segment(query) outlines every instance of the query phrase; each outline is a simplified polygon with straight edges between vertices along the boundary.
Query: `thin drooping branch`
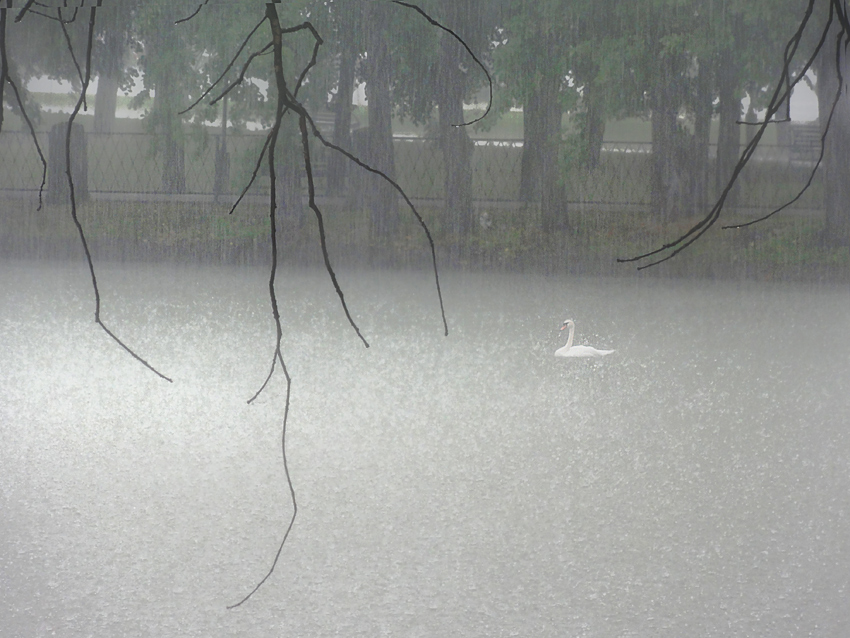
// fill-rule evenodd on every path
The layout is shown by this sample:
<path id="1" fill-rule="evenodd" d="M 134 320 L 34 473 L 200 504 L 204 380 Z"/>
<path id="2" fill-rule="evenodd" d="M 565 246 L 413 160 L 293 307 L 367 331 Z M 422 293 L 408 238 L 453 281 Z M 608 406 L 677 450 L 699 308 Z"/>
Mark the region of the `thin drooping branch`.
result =
<path id="1" fill-rule="evenodd" d="M 175 25 L 183 23 L 188 21 L 195 17 L 201 10 L 206 4 L 208 4 L 209 0 L 204 0 L 203 4 L 199 4 L 195 11 L 193 13 L 186 17 L 175 21 Z"/>
<path id="2" fill-rule="evenodd" d="M 274 75 L 277 93 L 276 116 L 271 131 L 267 154 L 270 179 L 270 193 L 269 210 L 272 259 L 269 281 L 269 293 L 276 330 L 276 342 L 272 368 L 263 386 L 265 387 L 274 370 L 276 360 L 280 361 L 286 380 L 286 402 L 281 432 L 281 451 L 286 479 L 292 503 L 292 515 L 273 561 L 267 573 L 247 595 L 228 609 L 240 606 L 249 599 L 270 578 L 276 567 L 297 515 L 297 501 L 287 461 L 286 435 L 292 382 L 282 355 L 282 329 L 275 287 L 275 280 L 278 256 L 277 245 L 276 209 L 277 205 L 275 149 L 285 109 L 285 81 L 283 73 L 282 50 L 282 36 L 275 5 L 269 2 L 266 12 L 271 27 L 273 39 Z"/>
<path id="3" fill-rule="evenodd" d="M 308 187 L 308 204 L 317 221 L 321 251 L 327 271 L 348 321 L 365 346 L 370 347 L 352 317 L 330 260 L 323 215 L 316 202 L 310 143 L 310 132 L 324 145 L 339 152 L 365 169 L 383 178 L 399 192 L 413 212 L 423 229 L 430 245 L 436 284 L 445 334 L 448 329 L 437 267 L 435 245 L 429 229 L 407 195 L 395 181 L 381 171 L 370 166 L 349 152 L 325 140 L 306 109 L 296 97 L 308 73 L 316 64 L 319 50 L 324 41 L 310 22 L 287 28 L 281 27 L 274 3 L 267 3 L 265 17 L 244 40 L 238 51 L 219 78 L 204 94 L 201 99 L 207 96 L 233 65 L 252 35 L 265 20 L 269 21 L 273 41 L 247 59 L 238 78 L 224 89 L 212 102 L 219 100 L 243 80 L 251 61 L 271 48 L 274 62 L 274 83 L 277 96 L 274 122 L 263 146 L 250 180 L 231 209 L 232 213 L 255 180 L 265 157 L 270 177 L 269 213 L 271 248 L 271 266 L 269 280 L 269 294 L 276 331 L 275 347 L 269 372 L 261 387 L 247 402 L 252 403 L 264 391 L 274 374 L 278 361 L 281 365 L 286 381 L 286 403 L 281 434 L 281 450 L 286 478 L 292 502 L 293 511 L 277 552 L 267 573 L 247 595 L 228 609 L 242 605 L 270 578 L 278 563 L 297 516 L 297 504 L 294 488 L 288 468 L 286 438 L 292 381 L 282 355 L 282 328 L 275 286 L 278 258 L 276 210 L 277 206 L 277 184 L 275 150 L 283 118 L 290 110 L 298 116 L 302 152 Z M 292 92 L 287 86 L 283 70 L 283 36 L 308 29 L 314 39 L 312 57 L 300 72 Z M 199 99 L 183 113 L 198 105 Z"/>
<path id="4" fill-rule="evenodd" d="M 39 143 L 33 124 L 26 111 L 19 91 L 15 82 L 12 78 L 9 70 L 6 37 L 7 8 L 0 8 L 0 132 L 4 121 L 4 95 L 5 85 L 8 83 L 14 93 L 21 115 L 27 126 L 42 165 L 42 179 L 39 189 L 39 202 L 37 210 L 41 211 L 43 204 L 43 191 L 46 183 L 47 169 L 47 162 Z"/>
<path id="5" fill-rule="evenodd" d="M 16 23 L 20 22 L 31 7 L 34 4 L 35 0 L 27 0 L 27 1 L 13 21 Z"/>
<path id="6" fill-rule="evenodd" d="M 233 214 L 236 209 L 255 181 L 261 168 L 263 160 L 271 139 L 270 133 L 267 137 L 263 147 L 258 155 L 257 161 L 251 177 L 230 209 L 229 214 Z"/>
<path id="7" fill-rule="evenodd" d="M 62 9 L 60 6 L 57 10 L 58 21 L 65 39 L 70 56 L 76 69 L 81 83 L 84 82 L 83 74 L 80 67 L 75 54 L 68 31 L 62 18 Z M 82 99 L 83 110 L 87 110 L 85 91 L 82 91 L 81 95 Z M 90 73 L 88 67 L 86 73 Z"/>
<path id="8" fill-rule="evenodd" d="M 655 266 L 671 259 L 689 247 L 706 233 L 718 220 L 722 212 L 726 199 L 755 151 L 770 122 L 794 89 L 814 63 L 824 44 L 833 18 L 834 4 L 841 0 L 830 0 L 829 17 L 817 45 L 793 81 L 789 81 L 791 64 L 813 12 L 815 0 L 810 0 L 798 28 L 786 45 L 781 74 L 776 88 L 767 108 L 764 120 L 759 123 L 757 130 L 752 139 L 746 145 L 726 185 L 711 210 L 700 220 L 680 236 L 656 249 L 630 258 L 618 258 L 616 262 L 623 263 L 640 261 L 667 252 L 663 257 L 638 267 L 639 270 Z"/>
<path id="9" fill-rule="evenodd" d="M 345 149 L 326 140 L 321 133 L 308 113 L 304 111 L 305 116 L 311 126 L 313 134 L 325 147 L 335 150 L 362 168 L 382 178 L 398 192 L 414 215 L 423 230 L 429 244 L 436 287 L 444 330 L 444 335 L 448 336 L 448 328 L 439 277 L 436 254 L 435 243 L 428 227 L 424 219 L 418 211 L 409 197 L 397 182 L 382 171 L 373 167 Z"/>
<path id="10" fill-rule="evenodd" d="M 60 17 L 53 16 L 34 9 L 30 9 L 29 13 L 39 16 L 52 21 L 56 21 L 65 24 L 70 24 L 76 21 L 76 18 L 78 14 L 79 7 L 75 7 L 71 19 L 65 19 L 60 16 Z M 49 6 L 42 3 L 38 3 L 38 7 L 39 6 L 47 8 Z"/>
<path id="11" fill-rule="evenodd" d="M 306 21 L 299 25 L 282 30 L 282 34 L 296 33 L 305 29 L 309 30 L 314 39 L 314 44 L 311 58 L 302 70 L 296 82 L 295 88 L 292 94 L 297 96 L 307 74 L 317 63 L 318 53 L 323 43 L 323 40 L 315 28 L 309 21 Z"/>
<path id="12" fill-rule="evenodd" d="M 826 124 L 821 135 L 819 146 L 819 154 L 806 182 L 793 198 L 766 214 L 762 216 L 744 223 L 723 225 L 721 229 L 738 229 L 747 227 L 764 221 L 768 219 L 797 202 L 805 193 L 809 189 L 820 166 L 824 157 L 826 144 L 826 137 L 831 125 L 834 114 L 844 89 L 844 84 L 843 75 L 838 68 L 838 86 L 829 113 Z M 839 41 L 836 46 L 840 48 L 840 42 L 841 36 L 839 36 Z M 836 53 L 840 52 L 839 48 Z"/>
<path id="13" fill-rule="evenodd" d="M 6 45 L 6 32 L 7 8 L 0 8 L 0 131 L 2 131 L 2 127 L 4 120 L 5 109 L 4 96 L 5 85 L 9 74 Z"/>
<path id="14" fill-rule="evenodd" d="M 65 170 L 69 188 L 71 211 L 71 215 L 78 232 L 88 265 L 95 297 L 95 321 L 103 330 L 109 336 L 134 358 L 160 377 L 171 383 L 172 380 L 157 370 L 144 359 L 137 354 L 112 332 L 102 321 L 100 315 L 101 307 L 100 294 L 90 249 L 81 223 L 78 216 L 75 192 L 75 186 L 71 168 L 71 139 L 74 121 L 84 102 L 84 98 L 91 76 L 91 63 L 96 15 L 96 7 L 90 7 L 85 64 L 85 71 L 82 81 L 81 93 L 69 118 L 67 126 L 65 145 Z"/>
<path id="15" fill-rule="evenodd" d="M 233 66 L 239 56 L 254 34 L 261 26 L 266 21 L 265 16 L 249 33 L 244 40 L 233 57 L 219 77 L 203 92 L 199 98 L 188 107 L 177 114 L 182 115 L 192 109 L 203 100 L 224 77 Z M 240 75 L 239 81 L 241 82 L 248 65 L 253 57 L 248 60 Z M 188 20 L 189 18 L 176 22 L 175 24 Z M 197 10 L 196 13 L 204 6 L 200 5 Z"/>
<path id="16" fill-rule="evenodd" d="M 452 124 L 452 126 L 457 127 L 472 125 L 484 119 L 488 114 L 492 106 L 493 98 L 493 85 L 491 76 L 484 64 L 478 58 L 462 38 L 453 31 L 440 23 L 427 14 L 425 11 L 416 5 L 400 0 L 392 0 L 393 3 L 409 8 L 415 11 L 425 18 L 429 23 L 446 32 L 461 44 L 474 61 L 482 70 L 487 78 L 488 84 L 489 95 L 487 107 L 482 115 L 468 122 L 457 124 Z"/>
<path id="17" fill-rule="evenodd" d="M 273 43 L 269 42 L 266 46 L 251 55 L 246 61 L 243 66 L 239 76 L 229 85 L 215 98 L 210 102 L 210 106 L 215 105 L 218 101 L 222 99 L 231 91 L 244 80 L 245 74 L 251 63 L 255 58 L 265 54 L 272 48 Z"/>

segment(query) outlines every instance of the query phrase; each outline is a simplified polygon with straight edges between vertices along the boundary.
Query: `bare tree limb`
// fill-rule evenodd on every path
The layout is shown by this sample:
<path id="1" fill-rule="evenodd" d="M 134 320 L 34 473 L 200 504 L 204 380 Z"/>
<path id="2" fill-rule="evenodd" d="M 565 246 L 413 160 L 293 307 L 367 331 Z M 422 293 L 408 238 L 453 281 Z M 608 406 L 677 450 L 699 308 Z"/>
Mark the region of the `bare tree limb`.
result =
<path id="1" fill-rule="evenodd" d="M 203 100 L 224 77 L 234 64 L 236 60 L 251 38 L 254 34 L 266 20 L 265 16 L 250 32 L 243 41 L 235 54 L 217 80 L 208 87 L 197 100 L 184 110 L 179 112 L 178 115 L 182 115 L 192 109 Z M 242 81 L 245 72 L 249 63 L 256 56 L 252 56 L 244 66 L 240 75 L 237 83 Z M 188 20 L 189 18 L 179 21 L 175 24 Z M 197 8 L 199 12 L 201 7 Z"/>
<path id="2" fill-rule="evenodd" d="M 488 114 L 492 107 L 493 95 L 493 85 L 491 76 L 485 66 L 477 57 L 463 39 L 453 31 L 440 23 L 434 19 L 418 6 L 401 0 L 390 0 L 395 4 L 409 8 L 415 11 L 425 18 L 429 23 L 441 29 L 449 34 L 460 43 L 472 58 L 475 63 L 479 66 L 487 77 L 489 94 L 488 103 L 487 107 L 482 115 L 468 122 L 457 124 L 451 124 L 455 127 L 468 126 L 476 123 L 484 119 Z"/>
<path id="3" fill-rule="evenodd" d="M 90 249 L 81 223 L 78 216 L 75 193 L 75 187 L 71 169 L 71 137 L 74 120 L 79 112 L 84 101 L 91 74 L 91 62 L 96 14 L 96 7 L 90 7 L 85 66 L 85 73 L 83 78 L 80 96 L 69 118 L 67 126 L 65 150 L 65 168 L 69 188 L 72 218 L 77 229 L 85 254 L 91 277 L 95 298 L 95 321 L 103 330 L 110 337 L 134 358 L 157 375 L 167 381 L 172 382 L 172 380 L 157 370 L 150 364 L 136 353 L 113 333 L 102 321 L 100 315 L 101 306 L 99 289 Z M 73 48 L 68 41 L 69 49 Z"/>
<path id="4" fill-rule="evenodd" d="M 21 21 L 29 10 L 32 5 L 34 4 L 35 0 L 27 0 L 26 4 L 23 7 L 16 17 L 15 16 L 14 22 L 17 23 Z"/>
<path id="5" fill-rule="evenodd" d="M 805 184 L 794 197 L 782 205 L 763 216 L 744 223 L 725 225 L 720 228 L 725 229 L 738 229 L 750 226 L 766 220 L 798 201 L 810 187 L 818 170 L 821 165 L 825 152 L 827 134 L 830 128 L 835 111 L 844 89 L 844 79 L 839 65 L 837 64 L 838 85 L 820 141 L 819 155 L 813 167 Z M 840 55 L 840 46 L 843 35 L 839 33 L 836 45 L 836 56 Z"/>
<path id="6" fill-rule="evenodd" d="M 316 65 L 318 53 L 323 41 L 320 35 L 309 21 L 292 27 L 282 28 L 278 17 L 275 3 L 267 3 L 265 16 L 245 39 L 219 78 L 184 113 L 198 105 L 225 76 L 260 25 L 268 19 L 272 35 L 272 42 L 250 56 L 244 64 L 238 78 L 224 89 L 210 104 L 215 103 L 242 81 L 252 60 L 271 48 L 274 61 L 274 81 L 277 97 L 274 123 L 260 152 L 251 178 L 230 210 L 231 215 L 255 180 L 265 158 L 267 162 L 270 179 L 269 215 L 271 247 L 271 262 L 268 289 L 276 331 L 275 348 L 269 373 L 258 391 L 247 402 L 254 402 L 269 384 L 279 360 L 286 380 L 286 402 L 281 438 L 281 448 L 287 483 L 292 501 L 293 511 L 279 548 L 267 573 L 247 595 L 228 609 L 242 605 L 269 579 L 276 567 L 297 515 L 296 495 L 288 468 L 286 450 L 286 435 L 290 402 L 291 380 L 282 353 L 282 328 L 275 286 L 278 258 L 277 231 L 277 184 L 275 150 L 284 115 L 291 111 L 298 115 L 301 144 L 308 189 L 308 204 L 317 219 L 321 252 L 325 266 L 348 321 L 365 346 L 369 346 L 351 315 L 330 260 L 323 215 L 316 202 L 310 143 L 310 131 L 324 145 L 342 154 L 366 170 L 378 175 L 388 182 L 399 192 L 415 215 L 424 231 L 430 246 L 437 290 L 445 334 L 448 329 L 437 267 L 435 244 L 427 226 L 409 198 L 397 183 L 383 172 L 372 167 L 352 154 L 324 139 L 307 110 L 296 97 L 308 73 Z M 315 40 L 311 58 L 300 72 L 292 92 L 287 86 L 283 70 L 283 36 L 308 29 Z M 452 31 L 441 27 L 450 33 L 469 49 Z M 473 54 L 474 59 L 486 70 Z"/>
<path id="7" fill-rule="evenodd" d="M 210 106 L 215 105 L 219 100 L 223 99 L 226 95 L 243 81 L 246 72 L 251 63 L 255 58 L 265 54 L 272 48 L 273 43 L 269 42 L 265 47 L 254 53 L 248 58 L 243 66 L 239 76 L 229 85 L 215 98 L 210 102 Z"/>
<path id="8" fill-rule="evenodd" d="M 277 202 L 275 159 L 275 148 L 285 109 L 285 81 L 283 73 L 282 50 L 282 35 L 276 9 L 274 3 L 268 3 L 265 16 L 269 19 L 273 39 L 274 71 L 277 94 L 276 116 L 270 135 L 267 154 L 270 179 L 270 196 L 269 209 L 272 258 L 269 281 L 269 293 L 276 330 L 276 342 L 272 368 L 264 384 L 251 400 L 252 402 L 266 386 L 274 371 L 275 361 L 280 360 L 286 380 L 286 401 L 281 438 L 281 451 L 287 484 L 289 488 L 293 510 L 290 520 L 277 552 L 267 573 L 247 595 L 228 609 L 239 607 L 249 599 L 270 578 L 276 567 L 297 515 L 297 501 L 287 462 L 286 435 L 291 389 L 291 378 L 287 370 L 281 351 L 282 329 L 275 287 L 275 278 L 277 266 L 276 212 Z"/>
<path id="9" fill-rule="evenodd" d="M 802 70 L 793 81 L 789 81 L 790 66 L 814 10 L 815 0 L 810 0 L 798 28 L 786 45 L 783 61 L 783 66 L 777 86 L 768 105 L 764 121 L 759 123 L 756 133 L 744 148 L 729 180 L 712 208 L 704 217 L 676 239 L 654 250 L 629 258 L 618 258 L 617 263 L 626 263 L 640 261 L 667 252 L 665 256 L 638 267 L 639 270 L 655 266 L 671 259 L 689 247 L 700 238 L 716 223 L 722 212 L 727 197 L 755 151 L 771 120 L 813 63 L 823 46 L 833 18 L 834 7 L 842 0 L 830 0 L 829 11 L 829 18 L 816 47 L 805 63 Z"/>
<path id="10" fill-rule="evenodd" d="M 174 24 L 176 25 L 190 20 L 196 16 L 200 12 L 203 7 L 208 4 L 209 0 L 205 0 L 202 4 L 199 4 L 195 11 L 190 15 L 184 18 L 176 20 Z"/>
<path id="11" fill-rule="evenodd" d="M 81 83 L 84 83 L 83 75 L 75 55 L 69 34 L 65 25 L 65 23 L 62 19 L 62 7 L 57 8 L 58 21 L 67 44 L 68 50 L 79 77 Z M 81 93 L 82 98 L 83 110 L 87 111 L 85 91 Z M 89 69 L 87 69 L 87 74 L 89 73 Z"/>

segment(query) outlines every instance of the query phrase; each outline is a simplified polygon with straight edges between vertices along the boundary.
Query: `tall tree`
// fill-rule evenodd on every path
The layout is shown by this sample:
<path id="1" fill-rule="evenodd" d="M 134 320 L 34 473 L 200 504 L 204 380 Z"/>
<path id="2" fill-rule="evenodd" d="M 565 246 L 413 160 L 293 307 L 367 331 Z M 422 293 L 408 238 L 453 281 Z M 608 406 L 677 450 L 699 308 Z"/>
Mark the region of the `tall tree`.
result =
<path id="1" fill-rule="evenodd" d="M 181 6 L 162 0 L 156 0 L 140 6 L 135 24 L 139 53 L 139 63 L 143 74 L 145 87 L 134 99 L 133 105 L 142 105 L 146 99 L 153 97 L 152 105 L 145 118 L 149 131 L 155 134 L 155 149 L 162 158 L 162 190 L 168 193 L 181 193 L 185 191 L 183 118 L 177 114 L 184 108 L 187 94 L 197 93 L 200 78 L 192 70 L 191 62 L 192 54 L 186 33 L 187 29 L 195 30 L 195 25 L 174 25 L 177 20 L 184 17 Z M 189 83 L 194 84 L 195 92 L 188 87 Z"/>
<path id="2" fill-rule="evenodd" d="M 542 230 L 549 236 L 568 227 L 567 203 L 561 154 L 563 145 L 562 118 L 566 104 L 574 103 L 578 91 L 568 83 L 569 68 L 570 34 L 567 26 L 570 22 L 569 7 L 559 0 L 549 0 L 542 2 L 511 3 L 505 9 L 505 27 L 502 33 L 503 41 L 494 53 L 497 78 L 513 101 L 523 106 L 524 136 L 521 163 L 520 196 L 523 201 L 540 203 Z"/>
<path id="3" fill-rule="evenodd" d="M 368 134 L 366 148 L 366 160 L 371 166 L 380 170 L 391 178 L 395 179 L 395 164 L 392 129 L 392 99 L 393 63 L 390 45 L 390 22 L 389 7 L 384 3 L 364 2 L 362 6 L 362 20 L 367 48 L 365 63 L 365 75 L 368 106 Z M 386 181 L 371 178 L 365 194 L 367 206 L 371 216 L 371 229 L 374 237 L 382 237 L 394 231 L 397 227 L 396 206 L 396 192 Z"/>
<path id="4" fill-rule="evenodd" d="M 134 2 L 109 3 L 101 7 L 98 16 L 97 45 L 93 59 L 94 70 L 99 78 L 94 108 L 94 131 L 100 133 L 112 133 L 116 112 L 118 90 L 131 88 L 135 73 L 127 68 L 127 60 L 132 40 L 131 26 L 132 22 L 132 14 L 135 9 Z"/>
<path id="5" fill-rule="evenodd" d="M 834 20 L 827 37 L 826 44 L 817 61 L 817 92 L 819 108 L 819 119 L 822 131 L 826 132 L 827 123 L 830 127 L 825 139 L 823 163 L 824 178 L 824 200 L 825 222 L 823 236 L 825 244 L 836 246 L 850 246 L 850 181 L 847 177 L 847 154 L 850 147 L 850 99 L 847 94 L 846 84 L 850 75 L 846 39 L 850 34 L 843 33 L 839 22 Z M 836 96 L 839 90 L 839 78 L 843 78 L 845 85 L 836 103 Z M 833 103 L 836 109 L 830 118 Z"/>
<path id="6" fill-rule="evenodd" d="M 444 181 L 445 187 L 444 214 L 448 217 L 447 226 L 459 237 L 467 236 L 474 228 L 472 198 L 472 162 L 473 144 L 464 125 L 463 105 L 469 88 L 468 73 L 473 66 L 461 44 L 449 34 L 444 32 L 440 39 L 440 59 L 437 75 L 436 98 L 439 120 L 439 140 L 444 160 Z M 470 14 L 476 7 L 470 0 L 442 0 L 442 16 L 444 24 L 466 40 L 470 39 L 468 26 L 475 20 Z"/>

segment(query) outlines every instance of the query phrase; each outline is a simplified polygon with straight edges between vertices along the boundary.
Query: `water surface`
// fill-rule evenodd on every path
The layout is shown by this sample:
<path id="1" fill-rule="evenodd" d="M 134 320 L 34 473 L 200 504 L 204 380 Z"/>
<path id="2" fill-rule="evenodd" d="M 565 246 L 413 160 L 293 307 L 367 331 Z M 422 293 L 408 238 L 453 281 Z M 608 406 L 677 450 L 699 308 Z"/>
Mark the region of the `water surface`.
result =
<path id="1" fill-rule="evenodd" d="M 311 271 L 282 271 L 280 281 L 287 363 L 294 378 L 288 458 L 299 501 L 299 516 L 274 576 L 245 607 L 227 612 L 266 572 L 291 512 L 279 454 L 284 382 L 280 374 L 252 406 L 245 402 L 261 385 L 271 363 L 274 329 L 268 307 L 264 270 L 102 264 L 103 318 L 112 329 L 176 382 L 168 384 L 144 369 L 96 328 L 87 270 L 64 263 L 3 262 L 0 273 L 0 634 L 83 636 L 758 636 L 843 635 L 850 633 L 850 445 L 846 427 L 850 408 L 850 300 L 846 288 L 457 274 L 443 275 L 451 335 L 443 337 L 434 287 L 427 273 L 340 272 L 346 298 L 371 347 L 366 350 L 348 326 L 324 274 Z M 555 359 L 560 323 L 568 316 L 577 322 L 576 342 L 618 351 L 601 361 Z"/>

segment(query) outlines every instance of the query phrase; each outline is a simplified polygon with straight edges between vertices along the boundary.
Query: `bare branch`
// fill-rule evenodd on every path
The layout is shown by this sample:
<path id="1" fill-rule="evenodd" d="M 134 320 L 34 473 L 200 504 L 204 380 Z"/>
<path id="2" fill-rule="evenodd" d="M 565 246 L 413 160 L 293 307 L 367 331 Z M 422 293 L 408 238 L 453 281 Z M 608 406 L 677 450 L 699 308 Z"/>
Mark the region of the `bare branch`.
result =
<path id="1" fill-rule="evenodd" d="M 289 489 L 293 508 L 289 522 L 270 568 L 266 574 L 246 596 L 238 602 L 226 608 L 233 609 L 240 606 L 253 596 L 271 576 L 277 565 L 289 535 L 293 527 L 298 510 L 295 491 L 288 466 L 286 451 L 286 444 L 287 424 L 290 406 L 291 389 L 292 381 L 282 357 L 278 351 L 275 358 L 280 360 L 286 380 L 286 395 L 282 429 L 281 430 L 281 450 L 286 481 Z M 274 361 L 272 368 L 274 370 Z"/>
<path id="2" fill-rule="evenodd" d="M 2 131 L 2 127 L 4 120 L 4 114 L 5 110 L 4 101 L 4 91 L 6 82 L 9 75 L 8 63 L 6 45 L 6 32 L 7 8 L 0 8 L 0 131 Z"/>
<path id="3" fill-rule="evenodd" d="M 33 4 L 36 0 L 27 0 L 26 4 L 23 7 L 16 17 L 15 16 L 14 22 L 16 23 L 20 22 Z"/>
<path id="4" fill-rule="evenodd" d="M 750 226 L 766 220 L 797 202 L 810 187 L 821 164 L 825 153 L 826 139 L 836 109 L 844 89 L 844 79 L 839 64 L 836 65 L 838 80 L 838 85 L 820 141 L 819 155 L 813 167 L 805 184 L 794 197 L 769 213 L 746 223 L 725 225 L 720 228 L 724 229 L 738 229 Z M 839 33 L 836 44 L 836 56 L 840 56 L 840 47 L 843 34 Z M 827 32 L 828 28 L 824 30 L 824 37 Z M 818 51 L 821 47 L 819 44 Z"/>
<path id="5" fill-rule="evenodd" d="M 294 33 L 306 29 L 310 31 L 314 38 L 314 45 L 311 59 L 302 71 L 296 83 L 293 95 L 296 97 L 308 72 L 316 65 L 317 61 L 318 52 L 324 41 L 311 23 L 306 21 L 299 25 L 282 30 L 282 34 Z"/>
<path id="6" fill-rule="evenodd" d="M 83 84 L 83 75 L 75 55 L 69 34 L 66 28 L 65 23 L 62 19 L 62 11 L 61 7 L 57 9 L 58 20 L 63 34 L 65 38 L 70 55 L 78 74 L 79 79 Z M 87 110 L 85 91 L 81 93 L 83 108 L 83 110 Z M 91 70 L 87 69 L 86 73 L 89 74 Z M 88 54 L 90 54 L 91 45 L 90 44 Z"/>
<path id="7" fill-rule="evenodd" d="M 210 102 L 210 106 L 214 105 L 238 85 L 243 81 L 248 68 L 250 64 L 255 58 L 265 54 L 272 48 L 273 43 L 269 42 L 266 46 L 251 55 L 246 61 L 237 79 L 225 88 L 223 92 Z"/>
<path id="8" fill-rule="evenodd" d="M 233 213 L 248 191 L 255 181 L 260 169 L 271 139 L 271 133 L 267 136 L 263 147 L 258 157 L 255 168 L 250 179 L 235 202 L 230 209 L 229 214 L 233 214 Z"/>
<path id="9" fill-rule="evenodd" d="M 393 187 L 401 196 L 416 218 L 426 236 L 431 251 L 432 265 L 444 329 L 444 335 L 448 336 L 448 328 L 439 277 L 434 240 L 426 223 L 406 193 L 397 182 L 382 171 L 373 167 L 343 148 L 327 141 L 323 136 L 309 115 L 305 110 L 306 119 L 310 122 L 313 134 L 323 145 L 336 151 L 367 171 L 379 176 Z"/>
<path id="10" fill-rule="evenodd" d="M 43 190 L 46 183 L 47 167 L 47 162 L 41 148 L 33 125 L 26 111 L 19 91 L 15 82 L 12 78 L 8 66 L 8 56 L 6 48 L 6 32 L 7 8 L 0 8 L 0 131 L 4 120 L 4 90 L 7 82 L 12 89 L 23 119 L 27 126 L 43 167 L 42 176 L 42 181 L 39 188 L 39 204 L 37 210 L 41 210 L 43 205 Z"/>
<path id="11" fill-rule="evenodd" d="M 717 222 L 723 209 L 726 199 L 755 151 L 770 122 L 807 70 L 813 63 L 822 47 L 833 17 L 833 6 L 831 1 L 829 18 L 817 47 L 807 60 L 803 70 L 793 82 L 788 82 L 790 71 L 790 64 L 796 52 L 814 9 L 815 0 L 810 0 L 797 30 L 787 43 L 785 49 L 783 68 L 776 88 L 768 105 L 764 121 L 760 123 L 754 136 L 746 146 L 733 170 L 732 174 L 714 206 L 704 217 L 679 237 L 656 249 L 631 258 L 618 258 L 617 263 L 626 263 L 640 261 L 670 251 L 663 257 L 639 267 L 640 270 L 654 266 L 673 258 L 690 246 L 701 237 Z"/>
<path id="12" fill-rule="evenodd" d="M 487 77 L 489 94 L 488 103 L 484 113 L 479 117 L 465 123 L 457 124 L 453 124 L 454 127 L 468 126 L 476 123 L 484 119 L 488 114 L 492 107 L 493 95 L 493 85 L 491 76 L 485 66 L 477 57 L 463 39 L 453 31 L 440 23 L 434 19 L 418 6 L 401 0 L 392 0 L 393 3 L 412 9 L 424 17 L 430 23 L 448 33 L 460 43 Z"/>
<path id="13" fill-rule="evenodd" d="M 202 4 L 199 4 L 196 10 L 190 15 L 184 18 L 175 21 L 175 25 L 188 21 L 195 17 L 199 13 L 203 7 L 208 4 L 209 0 L 205 0 Z"/>
<path id="14" fill-rule="evenodd" d="M 247 401 L 252 404 L 268 385 L 275 371 L 276 362 L 280 361 L 287 383 L 286 405 L 281 438 L 282 457 L 293 508 L 291 517 L 278 550 L 267 573 L 247 595 L 228 609 L 240 606 L 253 596 L 271 576 L 277 566 L 285 544 L 293 527 L 297 512 L 296 496 L 287 463 L 286 448 L 286 435 L 290 401 L 291 381 L 282 354 L 282 329 L 275 285 L 278 257 L 276 212 L 277 206 L 277 185 L 275 150 L 284 115 L 290 111 L 298 115 L 301 143 L 308 188 L 308 203 L 317 220 L 321 250 L 325 266 L 348 321 L 365 346 L 369 347 L 350 313 L 330 260 L 322 212 L 316 203 L 309 134 L 310 130 L 322 144 L 339 152 L 365 169 L 380 176 L 391 184 L 405 199 L 424 230 L 431 249 L 436 284 L 445 331 L 448 332 L 437 268 L 435 245 L 426 224 L 400 186 L 383 172 L 373 168 L 352 154 L 325 140 L 306 109 L 296 98 L 309 70 L 315 66 L 322 39 L 310 22 L 285 29 L 281 27 L 274 2 L 265 6 L 272 34 L 272 43 L 249 58 L 237 83 L 241 80 L 249 61 L 271 47 L 274 58 L 274 80 L 277 96 L 275 119 L 249 182 L 230 212 L 234 210 L 254 181 L 266 156 L 269 173 L 269 213 L 271 248 L 271 264 L 269 280 L 269 294 L 276 331 L 275 352 L 270 370 L 261 388 Z M 284 35 L 305 29 L 309 30 L 314 38 L 313 53 L 310 60 L 300 73 L 293 92 L 288 89 L 283 71 L 282 51 Z M 222 94 L 226 94 L 236 83 L 232 83 Z"/>
<path id="15" fill-rule="evenodd" d="M 39 188 L 39 204 L 37 210 L 41 210 L 42 206 L 42 202 L 43 190 L 46 183 L 47 167 L 48 165 L 37 138 L 34 126 L 25 109 L 23 102 L 16 84 L 8 75 L 5 80 L 12 88 L 20 109 L 21 115 L 28 127 L 30 134 L 43 167 L 42 176 L 42 181 Z M 2 91 L 0 91 L 0 104 L 2 104 Z M 5 48 L 4 50 L 4 65 L 5 63 Z M 0 118 L 1 123 L 3 118 Z"/>
<path id="16" fill-rule="evenodd" d="M 80 96 L 69 118 L 67 126 L 65 149 L 65 167 L 69 188 L 72 218 L 78 232 L 85 254 L 91 277 L 95 298 L 95 321 L 104 331 L 109 336 L 138 361 L 159 376 L 167 381 L 173 381 L 161 373 L 145 360 L 137 354 L 115 335 L 103 322 L 100 317 L 101 306 L 99 289 L 90 249 L 81 223 L 78 217 L 74 182 L 71 169 L 71 138 L 74 121 L 85 99 L 85 94 L 89 84 L 91 73 L 91 62 L 96 14 L 96 7 L 90 8 L 85 67 L 85 73 L 83 78 Z"/>
<path id="17" fill-rule="evenodd" d="M 275 6 L 269 2 L 266 11 L 266 16 L 269 20 L 272 32 L 274 46 L 273 50 L 275 82 L 277 90 L 277 104 L 275 121 L 270 133 L 267 153 L 270 178 L 270 194 L 269 209 L 272 258 L 269 281 L 269 293 L 276 330 L 276 342 L 272 368 L 264 384 L 250 401 L 253 401 L 266 386 L 274 371 L 275 360 L 280 360 L 287 383 L 287 390 L 281 439 L 281 450 L 287 483 L 290 491 L 293 509 L 289 524 L 270 568 L 266 574 L 247 595 L 228 609 L 232 609 L 241 605 L 253 596 L 274 572 L 297 515 L 297 505 L 294 488 L 288 469 L 286 450 L 286 431 L 290 401 L 291 381 L 281 351 L 282 329 L 275 287 L 275 281 L 278 253 L 277 249 L 276 206 L 277 188 L 275 166 L 275 148 L 285 108 L 285 80 L 283 74 L 282 51 L 282 38 L 280 26 Z"/>
<path id="18" fill-rule="evenodd" d="M 204 99 L 223 78 L 232 67 L 238 57 L 247 44 L 250 39 L 265 21 L 265 16 L 250 32 L 244 40 L 233 57 L 217 80 L 210 85 L 197 100 L 188 107 L 177 114 L 182 115 L 193 108 Z M 244 66 L 239 78 L 240 83 L 244 77 L 244 74 L 250 61 L 257 56 L 251 56 Z M 190 19 L 187 18 L 177 23 Z M 201 7 L 197 8 L 199 12 Z"/>

